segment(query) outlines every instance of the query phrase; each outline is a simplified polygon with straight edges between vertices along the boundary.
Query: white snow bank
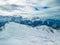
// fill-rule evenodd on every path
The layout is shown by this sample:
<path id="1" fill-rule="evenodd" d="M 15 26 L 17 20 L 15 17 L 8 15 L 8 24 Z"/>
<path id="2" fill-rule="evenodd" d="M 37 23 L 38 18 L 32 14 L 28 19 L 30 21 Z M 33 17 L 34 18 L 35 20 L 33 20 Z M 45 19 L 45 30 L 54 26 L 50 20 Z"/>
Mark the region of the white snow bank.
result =
<path id="1" fill-rule="evenodd" d="M 4 31 L 0 32 L 0 45 L 59 45 L 60 43 L 59 44 L 60 40 L 60 35 L 59 37 L 60 33 L 60 32 L 59 32 L 56 30 L 55 30 L 50 27 L 44 25 L 42 26 L 35 27 L 35 28 L 24 25 L 11 22 L 10 23 L 5 25 L 5 29 L 2 30 Z M 54 32 L 53 34 L 50 30 L 51 28 Z"/>

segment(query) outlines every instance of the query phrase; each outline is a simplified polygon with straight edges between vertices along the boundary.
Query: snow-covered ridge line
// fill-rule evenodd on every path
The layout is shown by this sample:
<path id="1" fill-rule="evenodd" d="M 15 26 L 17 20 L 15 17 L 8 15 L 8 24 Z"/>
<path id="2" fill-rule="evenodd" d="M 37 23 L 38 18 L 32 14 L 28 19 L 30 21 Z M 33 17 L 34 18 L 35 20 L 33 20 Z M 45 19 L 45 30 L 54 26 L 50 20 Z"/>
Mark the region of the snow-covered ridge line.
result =
<path id="1" fill-rule="evenodd" d="M 59 45 L 60 43 L 59 44 L 60 40 L 60 35 L 59 37 L 60 32 L 57 31 L 59 30 L 56 30 L 47 26 L 44 25 L 35 27 L 34 28 L 29 26 L 24 25 L 12 22 L 10 22 L 10 23 L 5 25 L 6 28 L 1 31 L 0 34 L 0 45 L 30 45 L 28 44 L 35 45 L 47 45 L 45 44 L 50 45 L 57 45 L 55 44 Z"/>
<path id="2" fill-rule="evenodd" d="M 21 16 L 0 16 L 0 27 L 4 26 L 6 23 L 13 22 L 26 25 L 34 27 L 44 25 L 46 25 L 56 29 L 60 29 L 60 20 L 56 19 L 46 18 L 48 19 L 44 18 L 44 20 L 42 17 L 42 19 L 39 17 L 33 17 L 32 19 L 24 18 Z"/>

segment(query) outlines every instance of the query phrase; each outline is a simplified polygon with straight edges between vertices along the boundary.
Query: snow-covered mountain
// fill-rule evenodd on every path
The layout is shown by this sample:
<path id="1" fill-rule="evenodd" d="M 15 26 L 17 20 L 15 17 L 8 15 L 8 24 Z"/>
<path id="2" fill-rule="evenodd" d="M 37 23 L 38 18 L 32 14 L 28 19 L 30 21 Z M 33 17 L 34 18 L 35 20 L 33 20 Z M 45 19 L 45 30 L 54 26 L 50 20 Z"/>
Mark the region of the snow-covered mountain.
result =
<path id="1" fill-rule="evenodd" d="M 6 23 L 5 27 L 6 28 L 1 31 L 0 32 L 0 45 L 60 45 L 60 42 L 59 44 L 60 40 L 60 32 L 50 27 L 44 25 L 35 27 L 34 28 L 26 25 L 16 23 L 12 22 L 8 23 L 10 24 Z"/>
<path id="2" fill-rule="evenodd" d="M 58 0 L 0 0 L 0 45 L 60 45 L 60 1 Z"/>
<path id="3" fill-rule="evenodd" d="M 34 27 L 44 25 L 49 26 L 55 29 L 60 29 L 60 19 L 50 18 L 44 18 L 46 17 L 42 18 L 38 17 L 28 18 L 24 18 L 21 16 L 0 16 L 0 27 L 4 26 L 6 23 L 13 22 L 26 25 Z"/>

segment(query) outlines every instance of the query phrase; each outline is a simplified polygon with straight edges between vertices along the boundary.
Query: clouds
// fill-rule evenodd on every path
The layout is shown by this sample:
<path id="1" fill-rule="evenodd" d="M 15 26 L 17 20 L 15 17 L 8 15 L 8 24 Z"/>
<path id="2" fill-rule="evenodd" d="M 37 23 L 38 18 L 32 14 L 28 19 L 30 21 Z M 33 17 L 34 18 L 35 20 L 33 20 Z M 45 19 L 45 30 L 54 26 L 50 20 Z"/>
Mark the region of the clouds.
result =
<path id="1" fill-rule="evenodd" d="M 31 17 L 32 15 L 43 16 L 41 17 L 45 16 L 48 16 L 57 14 L 59 10 L 57 9 L 60 9 L 59 7 L 60 7 L 58 2 L 60 1 L 58 0 L 1 0 L 0 3 L 0 15 L 21 15 L 26 17 L 30 16 Z M 56 13 L 55 10 L 58 10 Z M 55 11 L 55 14 L 50 14 L 53 13 L 54 13 Z"/>
<path id="2" fill-rule="evenodd" d="M 11 10 L 18 10 L 18 9 L 23 7 L 15 4 L 10 4 L 12 5 L 1 5 L 0 8 L 2 10 L 10 11 Z"/>

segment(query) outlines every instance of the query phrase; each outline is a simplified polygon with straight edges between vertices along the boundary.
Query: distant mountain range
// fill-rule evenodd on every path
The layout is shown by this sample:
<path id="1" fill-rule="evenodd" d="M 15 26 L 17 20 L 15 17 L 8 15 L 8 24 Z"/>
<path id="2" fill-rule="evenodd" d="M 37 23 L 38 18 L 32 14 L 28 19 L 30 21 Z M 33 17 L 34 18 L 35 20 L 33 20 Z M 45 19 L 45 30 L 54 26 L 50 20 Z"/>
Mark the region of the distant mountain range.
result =
<path id="1" fill-rule="evenodd" d="M 26 25 L 34 27 L 38 26 L 45 25 L 49 26 L 55 29 L 60 29 L 60 20 L 56 19 L 49 19 L 49 18 L 44 20 L 39 17 L 33 17 L 32 19 L 24 18 L 21 16 L 0 16 L 0 27 L 4 26 L 6 23 L 13 22 Z"/>

